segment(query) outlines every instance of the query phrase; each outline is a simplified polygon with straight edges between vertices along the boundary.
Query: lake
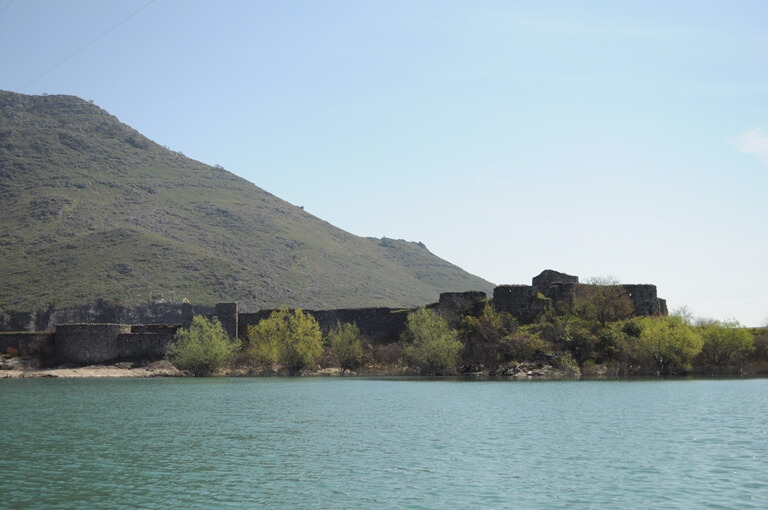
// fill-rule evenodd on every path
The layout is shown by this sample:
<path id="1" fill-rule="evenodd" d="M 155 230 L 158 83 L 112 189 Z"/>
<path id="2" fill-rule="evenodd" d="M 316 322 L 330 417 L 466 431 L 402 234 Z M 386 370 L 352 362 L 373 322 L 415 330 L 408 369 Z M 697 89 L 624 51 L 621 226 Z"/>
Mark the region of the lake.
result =
<path id="1" fill-rule="evenodd" d="M 537 381 L 465 381 L 448 379 L 284 378 L 194 379 L 0 379 L 0 508 L 569 508 L 768 508 L 768 379 L 729 380 Z"/>

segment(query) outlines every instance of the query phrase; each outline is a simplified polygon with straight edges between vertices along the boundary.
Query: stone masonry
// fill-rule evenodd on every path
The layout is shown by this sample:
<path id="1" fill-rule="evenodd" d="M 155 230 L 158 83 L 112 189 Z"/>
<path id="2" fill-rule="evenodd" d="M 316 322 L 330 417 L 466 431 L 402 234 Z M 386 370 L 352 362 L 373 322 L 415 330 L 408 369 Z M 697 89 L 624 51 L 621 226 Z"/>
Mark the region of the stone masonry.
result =
<path id="1" fill-rule="evenodd" d="M 198 307 L 194 310 L 190 304 L 184 302 L 175 313 L 180 323 L 137 325 L 113 323 L 68 323 L 56 325 L 56 331 L 0 333 L 0 352 L 18 352 L 44 358 L 51 363 L 95 364 L 126 360 L 158 359 L 165 356 L 167 346 L 174 340 L 176 331 L 181 327 L 188 327 L 194 314 L 215 315 L 231 338 L 245 338 L 249 326 L 267 317 L 274 310 L 261 310 L 255 313 L 239 313 L 238 303 L 221 303 L 216 305 L 212 314 L 206 313 L 210 308 Z M 550 305 L 572 304 L 579 281 L 578 277 L 551 270 L 546 270 L 532 279 L 532 285 L 503 285 L 495 288 L 491 304 L 500 311 L 508 312 L 522 323 L 530 323 Z M 318 321 L 324 336 L 339 323 L 355 323 L 367 341 L 376 344 L 387 344 L 399 341 L 411 309 L 385 308 L 359 308 L 361 309 L 305 310 Z M 484 291 L 442 293 L 438 302 L 427 306 L 446 319 L 452 327 L 457 327 L 463 316 L 479 316 L 488 301 Z M 633 303 L 635 316 L 667 315 L 666 301 L 657 297 L 656 286 L 647 284 L 626 284 L 622 286 Z M 29 329 L 33 318 L 19 315 L 19 326 Z"/>

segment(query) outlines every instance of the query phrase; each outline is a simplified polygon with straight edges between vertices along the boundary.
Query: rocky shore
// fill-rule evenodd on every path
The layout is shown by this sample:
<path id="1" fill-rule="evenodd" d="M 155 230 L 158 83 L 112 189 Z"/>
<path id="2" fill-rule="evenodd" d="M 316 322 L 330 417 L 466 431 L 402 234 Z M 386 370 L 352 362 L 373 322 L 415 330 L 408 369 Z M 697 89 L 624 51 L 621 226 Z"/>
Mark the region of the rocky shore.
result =
<path id="1" fill-rule="evenodd" d="M 139 364 L 127 362 L 122 363 L 79 366 L 61 366 L 50 368 L 37 368 L 34 363 L 28 363 L 18 360 L 0 360 L 0 379 L 21 378 L 136 378 L 159 377 L 185 377 L 191 375 L 179 370 L 166 360 Z M 549 365 L 521 364 L 509 368 L 495 376 L 513 379 L 561 379 L 578 378 L 581 374 L 577 371 L 556 369 Z M 408 377 L 417 377 L 419 372 L 402 367 L 386 369 L 364 369 L 356 373 L 347 371 L 345 376 Z M 288 372 L 279 370 L 259 371 L 233 368 L 214 374 L 215 376 L 234 377 L 254 377 L 287 376 Z M 342 375 L 340 368 L 329 367 L 315 370 L 303 370 L 300 375 L 311 377 L 337 377 Z M 462 377 L 489 378 L 487 370 L 478 372 L 461 374 Z"/>
<path id="2" fill-rule="evenodd" d="M 185 375 L 166 360 L 138 365 L 131 363 L 119 363 L 107 365 L 97 365 L 70 367 L 35 368 L 23 363 L 4 363 L 0 368 L 0 379 L 17 378 L 133 378 L 160 377 L 177 377 Z"/>

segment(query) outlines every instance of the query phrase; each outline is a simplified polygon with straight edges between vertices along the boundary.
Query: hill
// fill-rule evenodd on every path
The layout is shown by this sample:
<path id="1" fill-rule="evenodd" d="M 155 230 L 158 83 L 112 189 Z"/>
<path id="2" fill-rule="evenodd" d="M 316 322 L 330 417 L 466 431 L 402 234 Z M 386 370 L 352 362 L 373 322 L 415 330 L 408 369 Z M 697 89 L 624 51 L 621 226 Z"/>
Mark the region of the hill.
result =
<path id="1" fill-rule="evenodd" d="M 3 278 L 0 287 L 0 310 L 72 306 L 101 300 L 113 300 L 128 307 L 160 298 L 211 304 L 221 301 L 239 301 L 248 309 L 283 306 L 326 308 L 374 306 L 412 306 L 435 301 L 441 291 L 492 290 L 493 285 L 433 255 L 421 244 L 389 239 L 362 238 L 343 231 L 223 169 L 197 162 L 155 143 L 91 103 L 69 95 L 32 96 L 0 91 L 0 256 Z"/>

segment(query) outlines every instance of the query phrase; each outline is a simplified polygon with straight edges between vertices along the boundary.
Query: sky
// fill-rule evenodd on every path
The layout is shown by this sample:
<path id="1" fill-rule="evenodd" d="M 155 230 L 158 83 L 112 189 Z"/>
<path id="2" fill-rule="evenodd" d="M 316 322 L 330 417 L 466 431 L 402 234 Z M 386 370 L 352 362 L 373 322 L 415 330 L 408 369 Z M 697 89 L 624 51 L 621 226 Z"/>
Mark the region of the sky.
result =
<path id="1" fill-rule="evenodd" d="M 654 283 L 672 311 L 685 307 L 695 316 L 759 326 L 768 320 L 768 1 L 684 1 L 433 1 L 79 0 L 0 0 L 0 89 L 30 94 L 71 94 L 90 100 L 152 140 L 207 164 L 218 165 L 354 235 L 423 241 L 431 252 L 495 284 L 525 284 L 546 268 L 586 278 L 610 276 L 624 283 Z"/>

